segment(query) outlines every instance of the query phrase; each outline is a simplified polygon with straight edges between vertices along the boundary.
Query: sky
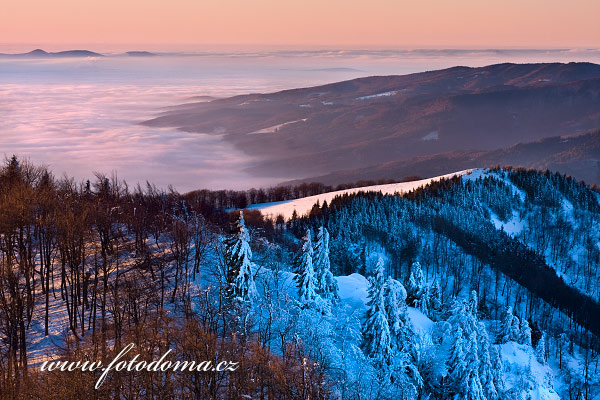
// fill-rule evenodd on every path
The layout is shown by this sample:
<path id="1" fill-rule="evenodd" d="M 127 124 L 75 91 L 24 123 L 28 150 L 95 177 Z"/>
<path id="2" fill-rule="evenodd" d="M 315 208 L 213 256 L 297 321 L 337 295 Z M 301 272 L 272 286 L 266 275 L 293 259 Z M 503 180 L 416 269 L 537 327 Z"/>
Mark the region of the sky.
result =
<path id="1" fill-rule="evenodd" d="M 51 50 L 63 50 L 76 45 L 98 51 L 136 47 L 151 50 L 180 50 L 223 46 L 252 47 L 350 47 L 519 48 L 600 47 L 600 0 L 410 0 L 192 0 L 0 0 L 0 44 L 4 48 L 21 45 L 39 45 Z"/>

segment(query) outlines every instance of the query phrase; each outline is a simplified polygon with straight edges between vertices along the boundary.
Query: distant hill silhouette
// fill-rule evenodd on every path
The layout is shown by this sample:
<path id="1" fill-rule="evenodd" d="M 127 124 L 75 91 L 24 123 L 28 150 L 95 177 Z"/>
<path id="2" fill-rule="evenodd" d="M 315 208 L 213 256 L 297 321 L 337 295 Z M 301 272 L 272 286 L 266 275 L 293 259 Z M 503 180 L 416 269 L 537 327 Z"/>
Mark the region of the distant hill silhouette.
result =
<path id="1" fill-rule="evenodd" d="M 0 57 L 25 58 L 35 58 L 58 57 L 103 57 L 102 54 L 86 50 L 71 50 L 56 52 L 47 52 L 41 49 L 36 49 L 32 51 L 27 53 L 11 54 L 0 53 Z"/>

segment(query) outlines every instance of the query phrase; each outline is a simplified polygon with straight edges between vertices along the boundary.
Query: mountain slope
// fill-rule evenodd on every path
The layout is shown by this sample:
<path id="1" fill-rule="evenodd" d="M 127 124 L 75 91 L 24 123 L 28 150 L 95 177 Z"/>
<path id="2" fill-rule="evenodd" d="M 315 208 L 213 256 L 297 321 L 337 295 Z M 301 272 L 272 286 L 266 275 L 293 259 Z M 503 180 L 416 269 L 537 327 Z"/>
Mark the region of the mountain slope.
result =
<path id="1" fill-rule="evenodd" d="M 334 185 L 362 180 L 371 180 L 385 177 L 391 179 L 400 179 L 410 176 L 436 176 L 451 171 L 498 165 L 510 165 L 543 170 L 548 169 L 561 172 L 591 184 L 600 184 L 600 131 L 594 131 L 583 135 L 545 138 L 535 142 L 521 143 L 511 147 L 492 151 L 458 151 L 411 158 L 407 160 L 387 162 L 363 168 L 338 171 L 325 175 L 282 183 L 295 185 L 304 182 L 318 182 L 328 185 Z"/>
<path id="2" fill-rule="evenodd" d="M 359 168 L 452 151 L 480 150 L 490 151 L 551 137 L 584 133 L 600 126 L 600 66 L 587 63 L 556 64 L 501 64 L 479 68 L 457 67 L 441 70 L 401 76 L 368 77 L 316 87 L 290 90 L 269 94 L 254 94 L 190 105 L 164 114 L 144 123 L 151 126 L 176 127 L 187 131 L 221 135 L 239 148 L 261 160 L 249 171 L 256 174 L 305 177 L 325 174 L 338 170 Z"/>

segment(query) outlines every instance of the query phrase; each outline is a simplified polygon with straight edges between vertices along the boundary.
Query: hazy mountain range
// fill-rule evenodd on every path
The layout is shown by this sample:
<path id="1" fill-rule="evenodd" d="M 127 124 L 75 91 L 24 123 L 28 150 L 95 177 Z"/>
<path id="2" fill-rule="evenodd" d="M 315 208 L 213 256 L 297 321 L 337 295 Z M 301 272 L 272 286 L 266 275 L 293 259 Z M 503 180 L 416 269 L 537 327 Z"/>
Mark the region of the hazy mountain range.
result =
<path id="1" fill-rule="evenodd" d="M 50 52 L 40 49 L 36 49 L 26 53 L 16 53 L 12 54 L 8 53 L 0 53 L 0 57 L 9 58 L 68 58 L 91 57 L 104 57 L 107 55 L 87 50 L 70 50 L 55 52 Z M 116 54 L 117 55 L 123 55 L 135 57 L 143 57 L 156 56 L 157 54 L 146 51 L 128 51 L 128 52 Z"/>
<path id="2" fill-rule="evenodd" d="M 333 183 L 364 178 L 390 178 L 411 175 L 428 176 L 493 163 L 546 167 L 572 174 L 591 183 L 600 183 L 598 132 L 590 133 L 600 127 L 600 65 L 588 63 L 501 64 L 478 68 L 461 67 L 399 76 L 375 76 L 314 87 L 289 90 L 267 94 L 252 94 L 186 105 L 144 123 L 149 126 L 176 127 L 185 131 L 220 135 L 244 151 L 260 160 L 250 171 L 256 174 L 308 177 L 320 176 L 319 180 Z"/>
<path id="3" fill-rule="evenodd" d="M 61 57 L 65 58 L 80 57 L 103 57 L 103 54 L 98 53 L 87 50 L 70 50 L 55 52 L 47 52 L 41 49 L 35 49 L 35 50 L 25 53 L 10 54 L 6 53 L 0 53 L 0 57 L 21 58 L 42 58 Z"/>

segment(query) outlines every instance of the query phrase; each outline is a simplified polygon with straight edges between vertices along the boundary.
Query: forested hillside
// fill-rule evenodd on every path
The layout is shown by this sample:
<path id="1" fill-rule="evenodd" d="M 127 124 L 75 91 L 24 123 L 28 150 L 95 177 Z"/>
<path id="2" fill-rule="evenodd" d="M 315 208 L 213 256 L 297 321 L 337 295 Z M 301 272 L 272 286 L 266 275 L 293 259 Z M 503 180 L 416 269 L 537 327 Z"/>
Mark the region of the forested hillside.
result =
<path id="1" fill-rule="evenodd" d="M 124 182 L 98 174 L 91 183 L 55 178 L 47 169 L 11 158 L 0 170 L 0 398 L 271 398 L 538 399 L 598 399 L 600 394 L 599 343 L 600 327 L 600 195 L 572 178 L 553 173 L 518 169 L 476 170 L 467 175 L 436 181 L 402 196 L 365 193 L 340 196 L 286 222 L 283 218 L 265 219 L 258 211 L 226 212 L 214 192 L 198 191 L 182 195 L 150 186 L 130 188 Z M 99 372 L 40 371 L 40 363 L 51 358 L 109 360 L 130 342 L 147 359 L 156 359 L 172 348 L 171 360 L 231 360 L 241 363 L 236 372 L 113 372 L 99 389 L 94 388 Z M 245 203 L 260 191 L 239 194 Z"/>
<path id="2" fill-rule="evenodd" d="M 504 63 L 477 68 L 455 67 L 406 75 L 372 76 L 318 86 L 260 94 L 251 94 L 185 105 L 168 111 L 143 124 L 150 126 L 174 127 L 185 131 L 219 136 L 260 161 L 248 170 L 260 176 L 279 176 L 283 179 L 311 179 L 331 184 L 383 176 L 402 178 L 409 175 L 434 176 L 463 169 L 501 164 L 548 168 L 572 175 L 598 185 L 598 138 L 587 135 L 599 128 L 600 82 L 600 65 L 588 63 L 556 63 L 522 64 Z M 562 136 L 572 136 L 563 140 L 586 141 L 589 145 L 561 144 Z M 480 162 L 468 162 L 471 157 Z"/>

